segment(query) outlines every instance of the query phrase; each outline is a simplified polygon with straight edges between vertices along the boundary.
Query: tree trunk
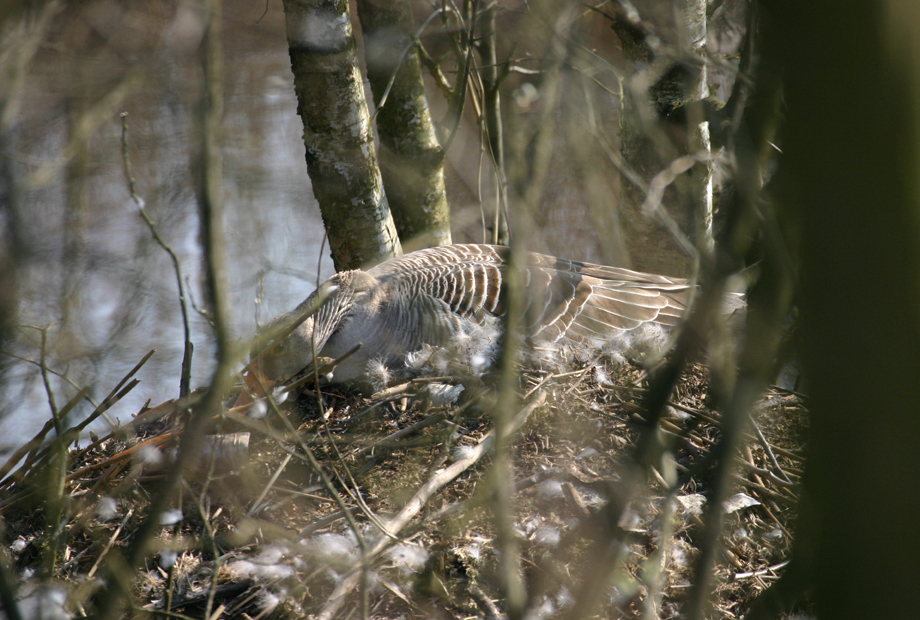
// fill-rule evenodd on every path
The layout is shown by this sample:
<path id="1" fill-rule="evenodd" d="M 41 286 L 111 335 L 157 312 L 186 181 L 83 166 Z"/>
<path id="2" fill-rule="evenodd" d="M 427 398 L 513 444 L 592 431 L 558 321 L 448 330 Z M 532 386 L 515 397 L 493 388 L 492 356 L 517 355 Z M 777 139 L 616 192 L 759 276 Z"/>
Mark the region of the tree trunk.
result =
<path id="1" fill-rule="evenodd" d="M 786 198 L 800 207 L 804 226 L 801 299 L 804 323 L 804 359 L 809 381 L 809 406 L 812 415 L 802 517 L 796 534 L 794 560 L 806 563 L 818 618 L 851 619 L 916 617 L 916 586 L 920 578 L 920 539 L 914 529 L 920 521 L 920 503 L 917 499 L 920 383 L 920 187 L 917 172 L 920 167 L 920 77 L 920 9 L 916 2 L 852 3 L 844 10 L 834 1 L 773 0 L 762 3 L 772 26 L 767 35 L 767 58 L 778 58 L 785 69 L 786 126 L 781 167 L 794 175 L 794 189 Z"/>
<path id="2" fill-rule="evenodd" d="M 428 104 L 413 32 L 411 8 L 406 0 L 359 0 L 357 4 L 364 36 L 368 75 L 377 108 L 376 123 L 382 151 L 381 168 L 386 193 L 398 233 L 403 243 L 418 247 L 451 244 L 450 214 L 445 187 L 442 149 L 437 139 Z"/>
<path id="3" fill-rule="evenodd" d="M 289 49 L 298 103 L 298 112 L 303 120 L 307 167 L 329 239 L 332 257 L 337 270 L 353 269 L 401 254 L 401 247 L 383 188 L 374 139 L 355 51 L 355 44 L 347 2 L 339 0 L 284 0 Z"/>
<path id="4" fill-rule="evenodd" d="M 613 24 L 629 67 L 622 100 L 621 153 L 625 170 L 619 204 L 620 218 L 633 269 L 686 277 L 695 270 L 696 248 L 709 249 L 711 245 L 712 209 L 712 170 L 709 161 L 709 132 L 701 102 L 708 95 L 705 70 L 706 0 L 681 0 L 673 28 L 675 40 L 669 45 L 650 46 L 646 39 L 650 33 L 645 22 L 631 21 L 624 11 Z M 692 156 L 696 162 L 686 173 L 680 173 L 665 187 L 660 203 L 647 202 L 653 180 L 682 156 Z M 669 47 L 677 49 L 679 54 L 658 52 Z"/>

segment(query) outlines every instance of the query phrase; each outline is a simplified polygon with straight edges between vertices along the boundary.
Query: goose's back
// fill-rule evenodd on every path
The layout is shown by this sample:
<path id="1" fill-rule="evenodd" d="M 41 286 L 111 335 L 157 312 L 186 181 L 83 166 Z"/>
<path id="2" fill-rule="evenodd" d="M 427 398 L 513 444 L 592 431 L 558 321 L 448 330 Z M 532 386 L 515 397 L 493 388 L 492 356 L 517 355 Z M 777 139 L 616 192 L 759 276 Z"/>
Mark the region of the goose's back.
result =
<path id="1" fill-rule="evenodd" d="M 533 339 L 555 341 L 565 338 L 580 340 L 601 340 L 648 323 L 675 325 L 682 315 L 689 286 L 686 280 L 564 259 L 529 252 L 522 270 L 526 303 L 525 315 L 529 323 L 529 332 Z M 458 245 L 420 250 L 386 262 L 368 271 L 385 287 L 405 299 L 407 305 L 416 302 L 422 297 L 442 303 L 445 311 L 460 317 L 479 321 L 502 315 L 505 310 L 502 287 L 509 265 L 510 252 L 508 247 L 476 244 Z"/>

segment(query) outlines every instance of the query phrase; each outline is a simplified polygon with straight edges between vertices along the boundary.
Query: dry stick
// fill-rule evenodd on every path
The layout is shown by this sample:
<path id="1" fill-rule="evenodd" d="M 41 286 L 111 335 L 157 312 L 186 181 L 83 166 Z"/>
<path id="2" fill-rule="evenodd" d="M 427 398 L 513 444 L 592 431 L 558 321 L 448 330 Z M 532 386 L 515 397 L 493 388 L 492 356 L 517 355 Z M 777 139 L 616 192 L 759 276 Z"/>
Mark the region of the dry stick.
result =
<path id="1" fill-rule="evenodd" d="M 701 444 L 697 447 L 701 450 L 709 450 L 717 441 L 695 433 L 679 426 L 668 420 L 662 420 L 661 426 L 664 431 L 679 437 L 684 437 Z M 752 473 L 763 476 L 767 478 L 779 486 L 784 487 L 797 487 L 799 483 L 795 481 L 781 479 L 769 470 L 763 469 L 758 467 L 752 462 L 736 457 L 736 462 Z M 635 413 L 632 421 L 640 422 L 641 418 Z M 748 436 L 749 441 L 755 438 Z"/>
<path id="2" fill-rule="evenodd" d="M 126 374 L 87 418 L 75 427 L 78 432 L 83 430 L 120 400 L 138 384 L 139 380 L 132 381 L 123 391 L 121 387 L 128 383 L 155 353 L 157 349 L 153 348 L 141 358 L 139 362 Z M 102 439 L 92 444 L 80 452 L 79 455 L 85 454 L 93 447 L 113 437 L 114 431 Z"/>
<path id="3" fill-rule="evenodd" d="M 421 510 L 433 495 L 488 454 L 496 443 L 496 434 L 494 430 L 487 434 L 461 458 L 445 468 L 437 471 L 412 497 L 396 516 L 384 523 L 386 528 L 392 537 L 397 535 Z M 325 606 L 317 616 L 317 620 L 331 620 L 343 605 L 346 597 L 357 585 L 359 574 L 353 571 L 344 579 L 339 584 L 327 600 Z M 539 392 L 517 414 L 506 430 L 509 435 L 519 430 L 533 410 L 545 402 L 545 392 Z M 385 537 L 378 541 L 369 554 L 369 559 L 373 559 L 389 546 L 389 539 Z"/>
<path id="4" fill-rule="evenodd" d="M 292 454 L 287 454 L 284 460 L 278 467 L 269 480 L 258 497 L 253 503 L 250 508 L 246 513 L 246 516 L 251 517 L 257 510 L 267 494 L 274 485 L 280 475 L 292 458 Z"/>
<path id="5" fill-rule="evenodd" d="M 312 523 L 301 531 L 298 535 L 298 539 L 303 539 L 308 537 L 317 531 L 330 524 L 338 520 L 346 517 L 344 510 L 323 517 Z M 352 512 L 357 512 L 358 508 L 357 507 L 349 509 Z"/>
<path id="6" fill-rule="evenodd" d="M 385 536 L 390 536 L 394 542 L 400 542 L 401 539 L 390 534 L 381 520 L 366 503 L 351 472 L 344 460 L 335 443 L 332 444 L 338 458 L 345 470 L 351 483 L 350 487 L 345 482 L 335 469 L 333 468 L 340 485 L 344 488 L 350 497 L 356 502 L 363 515 Z"/>
<path id="7" fill-rule="evenodd" d="M 717 427 L 721 426 L 720 420 L 702 411 L 688 407 L 677 402 L 669 401 L 668 405 L 699 418 Z M 777 446 L 772 448 L 777 453 L 799 462 L 803 462 L 805 457 Z M 756 439 L 755 435 L 745 434 L 748 439 Z"/>
<path id="8" fill-rule="evenodd" d="M 493 601 L 474 583 L 467 587 L 468 594 L 486 615 L 486 620 L 501 620 L 504 616 Z"/>
<path id="9" fill-rule="evenodd" d="M 453 515 L 463 514 L 483 506 L 490 500 L 485 497 L 474 494 L 472 497 L 446 505 L 434 512 L 426 515 L 422 518 L 421 522 L 437 521 Z M 555 477 L 574 479 L 568 471 L 555 467 L 538 472 L 526 478 L 516 481 L 513 488 L 515 495 L 548 479 Z"/>
<path id="10" fill-rule="evenodd" d="M 34 467 L 35 463 L 46 457 L 52 446 L 48 446 L 41 450 L 35 449 L 26 459 L 23 465 L 13 474 L 6 479 L 0 486 L 0 488 L 5 488 L 28 475 Z M 122 398 L 136 386 L 140 381 L 134 380 L 120 392 L 110 399 L 108 398 L 83 422 L 72 429 L 71 432 L 78 433 L 112 405 Z"/>
<path id="11" fill-rule="evenodd" d="M 749 578 L 757 576 L 760 576 L 772 573 L 784 567 L 789 564 L 790 560 L 786 560 L 779 563 L 757 571 L 737 573 L 733 576 L 735 580 Z"/>
<path id="12" fill-rule="evenodd" d="M 790 533 L 774 513 L 772 509 L 774 509 L 779 513 L 779 507 L 775 501 L 771 498 L 764 498 L 765 500 L 762 506 L 765 512 L 783 532 L 788 538 L 791 538 Z M 754 460 L 752 451 L 750 445 L 745 446 L 747 461 L 752 465 L 754 465 Z M 761 483 L 761 480 L 758 473 L 753 473 L 754 482 Z"/>
<path id="13" fill-rule="evenodd" d="M 176 620 L 199 620 L 195 618 L 175 612 L 169 611 L 165 609 L 157 609 L 155 615 Z M 146 617 L 151 615 L 151 610 L 146 607 L 142 607 L 132 604 L 131 608 L 135 613 L 135 617 Z"/>
<path id="14" fill-rule="evenodd" d="M 794 496 L 787 496 L 782 494 L 777 491 L 772 490 L 763 485 L 754 482 L 737 473 L 733 473 L 729 476 L 751 489 L 768 497 L 783 503 L 791 507 L 797 506 L 799 500 Z M 785 487 L 779 487 L 780 490 Z"/>
<path id="15" fill-rule="evenodd" d="M 112 535 L 86 576 L 86 580 L 91 580 L 95 574 L 104 559 L 114 544 L 122 530 L 132 516 L 133 514 L 133 508 L 128 510 L 128 511 L 123 519 Z"/>
<path id="16" fill-rule="evenodd" d="M 759 476 L 763 476 L 778 486 L 783 487 L 795 488 L 799 486 L 797 482 L 780 478 L 770 470 L 758 467 L 753 463 L 739 457 L 735 457 L 737 462 L 743 466 L 749 471 Z"/>
<path id="17" fill-rule="evenodd" d="M 341 496 L 336 490 L 331 481 L 311 450 L 300 438 L 288 419 L 279 410 L 273 399 L 269 398 L 269 402 L 277 415 L 281 418 L 291 434 L 297 438 L 300 446 L 312 468 L 317 472 L 327 492 L 336 501 L 356 539 L 361 552 L 361 568 L 358 574 L 362 587 L 362 617 L 367 619 L 368 595 L 369 591 L 368 576 L 368 554 L 367 543 L 352 513 L 345 504 Z M 317 395 L 318 401 L 322 399 Z"/>
<path id="18" fill-rule="evenodd" d="M 48 368 L 49 372 L 54 375 L 65 381 L 75 389 L 78 390 L 83 389 L 65 374 L 57 371 L 52 368 Z M 7 351 L 0 351 L 1 354 L 11 357 L 20 361 L 35 365 L 36 366 L 40 366 L 40 362 L 32 359 L 14 354 Z M 89 403 L 95 407 L 97 406 L 96 402 L 91 398 L 87 396 L 86 398 Z"/>
<path id="19" fill-rule="evenodd" d="M 226 606 L 222 604 L 209 616 L 208 615 L 208 620 L 217 620 L 223 614 L 226 609 Z M 210 604 L 209 607 L 210 609 Z"/>
<path id="20" fill-rule="evenodd" d="M 160 235 L 154 223 L 145 210 L 145 202 L 137 192 L 135 179 L 133 178 L 128 148 L 128 137 L 127 112 L 122 112 L 120 116 L 122 120 L 122 132 L 121 141 L 123 166 L 128 185 L 130 196 L 137 206 L 140 215 L 149 228 L 154 239 L 170 257 L 176 277 L 184 332 L 184 351 L 180 383 L 180 399 L 188 396 L 190 388 L 191 362 L 193 347 L 191 340 L 185 292 L 182 281 L 180 263 L 176 254 Z"/>
<path id="21" fill-rule="evenodd" d="M 411 381 L 389 387 L 372 394 L 370 398 L 375 401 L 390 397 L 392 396 L 405 394 L 413 384 Z"/>
<path id="22" fill-rule="evenodd" d="M 41 446 L 45 436 L 54 426 L 54 419 L 47 421 L 43 427 L 29 442 L 17 449 L 0 469 L 0 480 L 2 480 L 21 458 L 29 452 Z M 83 399 L 89 390 L 89 387 L 85 387 L 67 403 L 61 411 L 62 415 L 65 415 Z"/>
<path id="23" fill-rule="evenodd" d="M 458 55 L 463 54 L 462 62 L 458 60 L 458 79 L 457 83 L 450 93 L 450 97 L 447 98 L 449 105 L 444 125 L 449 127 L 446 137 L 443 141 L 442 153 L 447 153 L 459 129 L 466 98 L 466 92 L 469 80 L 471 66 L 473 61 L 473 33 L 475 26 L 475 18 L 470 15 L 468 28 L 462 32 L 465 36 L 466 50 L 464 55 L 462 46 L 455 47 Z M 466 0 L 465 5 L 468 9 L 471 5 L 471 0 Z"/>
<path id="24" fill-rule="evenodd" d="M 584 380 L 588 372 L 594 368 L 595 364 L 603 357 L 604 353 L 598 355 L 582 369 L 581 374 L 567 389 L 562 396 L 566 396 L 572 393 Z"/>
<path id="25" fill-rule="evenodd" d="M 352 452 L 349 456 L 356 456 L 373 450 L 379 448 L 389 448 L 394 441 L 411 434 L 428 426 L 439 423 L 447 418 L 447 414 L 443 413 L 436 413 L 428 416 L 422 420 L 410 426 L 395 432 L 371 444 L 359 448 Z M 462 407 L 457 409 L 454 413 L 459 413 L 462 409 L 467 407 L 469 402 Z"/>
<path id="26" fill-rule="evenodd" d="M 151 446 L 161 447 L 174 439 L 175 433 L 165 433 L 167 434 L 158 435 L 124 450 L 113 456 L 73 472 L 67 476 L 67 481 L 71 481 L 88 473 L 102 468 L 112 464 L 123 462 L 137 452 Z"/>
<path id="27" fill-rule="evenodd" d="M 267 400 L 272 410 L 284 424 L 294 440 L 304 453 L 301 458 L 305 457 L 313 469 L 319 475 L 324 487 L 342 511 L 362 551 L 362 555 L 366 555 L 366 544 L 361 531 L 341 496 L 336 490 L 328 476 L 305 441 L 298 434 L 289 420 L 279 409 L 273 398 L 269 395 Z"/>
<path id="28" fill-rule="evenodd" d="M 435 9 L 418 30 L 414 36 L 401 52 L 390 79 L 371 118 L 372 124 L 375 120 L 377 115 L 386 103 L 389 94 L 399 71 L 412 48 L 418 44 L 420 37 L 432 20 L 442 12 L 444 7 Z"/>
<path id="29" fill-rule="evenodd" d="M 751 422 L 755 430 L 756 435 L 760 443 L 767 455 L 773 465 L 787 484 L 791 483 L 792 481 L 783 469 L 777 459 L 770 445 L 756 421 L 751 416 Z"/>
<path id="30" fill-rule="evenodd" d="M 140 426 L 146 424 L 155 422 L 173 413 L 180 408 L 184 409 L 192 405 L 194 401 L 190 402 L 187 400 L 181 402 L 181 406 L 176 400 L 169 400 L 155 407 L 143 410 L 139 413 L 135 415 L 134 419 L 122 426 L 120 426 L 106 435 L 89 444 L 76 454 L 75 458 L 79 458 L 108 441 L 118 436 L 127 437 L 130 432 L 134 431 Z"/>
<path id="31" fill-rule="evenodd" d="M 351 483 L 350 488 L 334 468 L 332 469 L 342 486 L 359 506 L 363 514 L 385 535 L 389 534 L 377 516 L 366 503 L 359 489 L 359 486 L 332 436 L 324 417 L 322 417 L 322 424 L 328 438 L 330 444 L 347 475 Z M 362 548 L 362 552 L 366 552 L 366 548 Z M 363 605 L 363 612 L 367 606 Z M 364 613 L 365 618 L 368 615 Z"/>
<path id="32" fill-rule="evenodd" d="M 98 593 L 99 607 L 97 619 L 108 620 L 118 613 L 124 600 L 130 596 L 130 577 L 147 555 L 149 543 L 161 526 L 160 518 L 172 500 L 184 467 L 196 456 L 212 411 L 217 411 L 230 384 L 231 366 L 234 361 L 233 346 L 229 331 L 229 311 L 225 295 L 224 275 L 226 271 L 224 248 L 219 228 L 222 216 L 221 163 L 218 137 L 223 120 L 221 24 L 221 4 L 216 0 L 209 0 L 206 33 L 201 47 L 205 86 L 201 117 L 203 126 L 202 181 L 199 190 L 201 217 L 201 235 L 206 283 L 216 322 L 217 362 L 208 390 L 191 413 L 181 438 L 176 458 L 153 497 L 145 517 L 125 555 L 120 562 L 109 562 L 106 573 L 109 586 Z"/>

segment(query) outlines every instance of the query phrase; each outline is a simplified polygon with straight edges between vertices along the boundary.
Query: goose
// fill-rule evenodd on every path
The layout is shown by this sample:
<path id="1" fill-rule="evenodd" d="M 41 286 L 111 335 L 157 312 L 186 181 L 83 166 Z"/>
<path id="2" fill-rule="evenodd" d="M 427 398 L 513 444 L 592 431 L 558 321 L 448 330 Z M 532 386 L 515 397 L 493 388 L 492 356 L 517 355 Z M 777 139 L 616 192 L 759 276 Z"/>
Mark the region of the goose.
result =
<path id="1" fill-rule="evenodd" d="M 342 359 L 328 378 L 331 382 L 351 382 L 366 376 L 369 363 L 399 364 L 424 347 L 443 347 L 481 326 L 497 326 L 505 309 L 501 286 L 509 266 L 510 249 L 501 245 L 457 244 L 419 250 L 378 264 L 369 270 L 343 271 L 331 277 L 294 310 L 276 317 L 261 330 L 246 375 L 248 386 L 269 386 L 299 374 L 318 357 Z M 524 330 L 531 343 L 604 342 L 653 324 L 671 328 L 681 320 L 692 285 L 685 279 L 639 272 L 529 252 L 522 273 L 525 293 Z"/>

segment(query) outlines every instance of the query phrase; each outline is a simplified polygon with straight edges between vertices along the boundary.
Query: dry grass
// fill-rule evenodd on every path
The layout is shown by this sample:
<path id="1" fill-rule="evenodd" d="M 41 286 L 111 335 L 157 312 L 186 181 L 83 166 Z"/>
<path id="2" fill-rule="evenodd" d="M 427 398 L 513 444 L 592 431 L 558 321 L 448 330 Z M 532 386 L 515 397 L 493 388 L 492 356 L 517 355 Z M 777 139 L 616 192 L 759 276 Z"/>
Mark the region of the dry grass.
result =
<path id="1" fill-rule="evenodd" d="M 485 438 L 492 425 L 484 411 L 490 390 L 469 380 L 457 404 L 432 407 L 422 379 L 385 398 L 326 394 L 321 416 L 316 398 L 307 394 L 258 420 L 232 412 L 214 416 L 211 433 L 249 432 L 248 466 L 219 476 L 205 464 L 183 482 L 173 522 L 163 526 L 149 560 L 134 578 L 135 612 L 166 610 L 188 617 L 271 617 L 299 617 L 320 612 L 348 574 L 377 546 L 353 592 L 347 592 L 337 617 L 360 615 L 363 590 L 372 617 L 451 618 L 489 617 L 504 612 L 492 513 L 492 469 L 487 455 L 448 483 L 386 544 L 380 529 L 429 479 Z M 693 365 L 682 377 L 662 428 L 679 476 L 665 528 L 666 472 L 649 469 L 647 487 L 615 526 L 598 520 L 638 436 L 644 373 L 630 364 L 615 367 L 603 360 L 579 370 L 554 376 L 530 370 L 522 378 L 522 393 L 539 385 L 546 402 L 532 411 L 513 442 L 514 493 L 512 510 L 531 616 L 537 618 L 562 617 L 584 577 L 597 568 L 586 561 L 590 547 L 621 537 L 629 551 L 603 598 L 602 617 L 640 617 L 648 613 L 648 597 L 660 590 L 659 618 L 677 617 L 693 575 L 700 516 L 710 474 L 709 449 L 720 434 L 718 413 L 708 409 L 708 377 L 703 365 Z M 139 416 L 140 423 L 69 453 L 62 529 L 48 532 L 50 460 L 36 462 L 3 488 L 4 545 L 10 548 L 17 572 L 32 571 L 69 594 L 67 608 L 74 613 L 90 608 L 102 564 L 115 561 L 131 541 L 160 478 L 157 458 L 168 460 L 179 415 L 173 402 Z M 753 504 L 732 510 L 727 518 L 714 596 L 717 617 L 739 617 L 757 594 L 776 579 L 789 552 L 802 459 L 798 454 L 807 415 L 797 394 L 771 390 L 754 415 L 769 444 L 749 436 L 737 469 L 737 498 Z M 313 452 L 342 502 L 352 512 L 361 544 L 330 492 L 304 456 L 305 447 Z M 276 417 L 280 412 L 296 425 L 296 437 Z M 386 436 L 414 425 L 418 430 L 390 440 Z M 58 551 L 51 560 L 46 548 L 55 536 Z M 765 451 L 771 445 L 781 472 Z"/>

